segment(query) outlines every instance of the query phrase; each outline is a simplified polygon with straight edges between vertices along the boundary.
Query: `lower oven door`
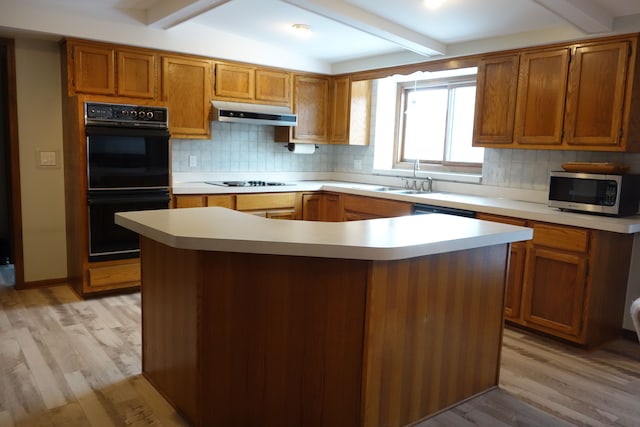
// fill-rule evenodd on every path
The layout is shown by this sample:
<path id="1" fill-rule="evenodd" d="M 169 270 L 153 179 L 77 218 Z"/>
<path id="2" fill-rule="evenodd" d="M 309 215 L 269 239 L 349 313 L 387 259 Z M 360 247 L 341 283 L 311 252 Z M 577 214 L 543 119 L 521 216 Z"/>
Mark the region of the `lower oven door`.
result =
<path id="1" fill-rule="evenodd" d="M 88 193 L 89 241 L 89 261 L 100 261 L 130 258 L 139 257 L 139 235 L 116 224 L 114 217 L 116 212 L 164 209 L 169 208 L 170 195 L 168 189 L 159 190 L 100 191 Z"/>

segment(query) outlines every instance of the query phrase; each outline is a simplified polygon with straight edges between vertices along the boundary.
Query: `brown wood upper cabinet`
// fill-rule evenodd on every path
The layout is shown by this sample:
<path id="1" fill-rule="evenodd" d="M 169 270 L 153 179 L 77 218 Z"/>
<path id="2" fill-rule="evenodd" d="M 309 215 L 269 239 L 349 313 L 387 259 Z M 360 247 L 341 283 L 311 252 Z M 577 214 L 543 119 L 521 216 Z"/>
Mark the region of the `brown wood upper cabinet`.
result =
<path id="1" fill-rule="evenodd" d="M 479 60 L 478 67 L 473 142 L 473 146 L 485 146 L 490 147 L 511 146 L 513 139 L 514 121 L 519 59 L 518 54 L 487 58 Z"/>
<path id="2" fill-rule="evenodd" d="M 330 128 L 330 86 L 331 78 L 327 76 L 294 74 L 292 111 L 298 115 L 298 125 L 294 127 L 275 127 L 275 142 L 308 143 L 328 143 Z"/>
<path id="3" fill-rule="evenodd" d="M 566 48 L 537 52 L 525 52 L 520 57 L 519 78 L 517 88 L 517 98 L 515 115 L 514 140 L 516 144 L 558 145 L 562 144 L 562 137 L 566 87 L 569 64 L 570 50 Z"/>
<path id="4" fill-rule="evenodd" d="M 349 76 L 332 78 L 326 76 L 294 75 L 293 110 L 298 116 L 298 127 L 275 127 L 275 142 L 282 142 L 332 144 L 368 145 L 369 140 L 372 82 L 367 80 L 353 82 Z"/>
<path id="5" fill-rule="evenodd" d="M 215 63 L 215 99 L 220 99 L 239 102 L 260 103 L 279 105 L 291 105 L 291 73 L 285 71 L 259 68 L 241 65 L 222 63 Z"/>
<path id="6" fill-rule="evenodd" d="M 207 59 L 176 55 L 162 57 L 162 100 L 166 102 L 169 110 L 169 126 L 172 137 L 200 139 L 210 139 L 210 115 L 212 92 L 212 63 Z"/>
<path id="7" fill-rule="evenodd" d="M 359 145 L 369 145 L 369 139 L 372 87 L 372 83 L 370 80 L 352 81 L 349 76 L 332 78 L 331 121 L 330 144 Z"/>
<path id="8" fill-rule="evenodd" d="M 568 83 L 565 130 L 567 144 L 573 147 L 599 147 L 624 148 L 627 144 L 631 128 L 626 131 L 630 110 L 633 105 L 634 117 L 637 117 L 639 100 L 631 92 L 632 86 L 640 84 L 638 76 L 633 74 L 635 67 L 629 67 L 635 61 L 637 45 L 635 40 L 585 45 L 574 48 L 574 55 Z M 637 140 L 638 128 L 632 134 Z"/>
<path id="9" fill-rule="evenodd" d="M 631 118 L 640 114 L 640 69 L 637 65 L 637 48 L 638 36 L 616 37 L 542 49 L 535 49 L 500 57 L 493 56 L 482 59 L 479 64 L 476 109 L 474 128 L 474 146 L 501 148 L 520 148 L 603 151 L 640 151 L 640 124 Z"/>
<path id="10" fill-rule="evenodd" d="M 108 44 L 67 40 L 66 46 L 68 85 L 68 92 L 70 96 L 77 94 L 92 94 L 122 96 L 137 98 L 156 99 L 158 75 L 157 70 L 157 54 L 152 51 L 141 49 L 117 47 Z"/>

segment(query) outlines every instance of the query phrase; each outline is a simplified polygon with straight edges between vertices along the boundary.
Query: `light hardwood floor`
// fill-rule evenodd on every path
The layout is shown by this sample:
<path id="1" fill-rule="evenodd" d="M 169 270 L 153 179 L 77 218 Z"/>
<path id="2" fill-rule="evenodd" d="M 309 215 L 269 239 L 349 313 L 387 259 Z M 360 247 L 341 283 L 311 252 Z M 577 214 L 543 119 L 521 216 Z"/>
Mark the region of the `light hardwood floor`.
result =
<path id="1" fill-rule="evenodd" d="M 0 285 L 0 426 L 183 426 L 188 425 L 140 374 L 140 297 L 137 293 L 82 301 L 66 285 L 36 290 L 15 291 L 12 287 Z M 500 388 L 476 397 L 417 425 L 421 427 L 442 426 L 546 426 L 591 425 L 640 426 L 640 345 L 622 339 L 590 352 L 508 328 L 505 333 Z"/>

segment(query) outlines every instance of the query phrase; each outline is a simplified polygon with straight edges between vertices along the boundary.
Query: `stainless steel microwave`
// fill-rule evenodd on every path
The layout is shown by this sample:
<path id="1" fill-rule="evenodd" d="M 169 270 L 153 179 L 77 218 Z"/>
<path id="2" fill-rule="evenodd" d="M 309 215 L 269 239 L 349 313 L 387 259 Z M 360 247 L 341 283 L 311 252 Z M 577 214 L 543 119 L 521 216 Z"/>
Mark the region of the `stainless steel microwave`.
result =
<path id="1" fill-rule="evenodd" d="M 614 216 L 624 216 L 633 215 L 638 212 L 640 196 L 640 175 L 625 174 L 615 175 L 554 171 L 550 174 L 548 206 L 566 210 Z"/>

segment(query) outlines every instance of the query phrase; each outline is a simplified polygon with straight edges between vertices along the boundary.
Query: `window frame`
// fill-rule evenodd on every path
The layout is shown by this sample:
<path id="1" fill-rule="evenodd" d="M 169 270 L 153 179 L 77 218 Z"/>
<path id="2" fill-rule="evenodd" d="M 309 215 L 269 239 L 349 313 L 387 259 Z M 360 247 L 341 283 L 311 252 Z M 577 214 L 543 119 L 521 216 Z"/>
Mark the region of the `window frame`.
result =
<path id="1" fill-rule="evenodd" d="M 445 77 L 437 79 L 429 79 L 398 81 L 396 85 L 396 111 L 394 139 L 393 169 L 413 169 L 415 159 L 405 159 L 404 154 L 404 138 L 406 122 L 405 117 L 407 98 L 406 93 L 414 90 L 443 87 L 447 87 L 447 123 L 445 133 L 445 140 L 441 162 L 419 160 L 419 164 L 435 172 L 444 172 L 481 174 L 483 163 L 456 162 L 446 161 L 446 152 L 450 150 L 451 126 L 451 107 L 452 88 L 473 86 L 477 86 L 477 74 L 450 77 Z"/>

